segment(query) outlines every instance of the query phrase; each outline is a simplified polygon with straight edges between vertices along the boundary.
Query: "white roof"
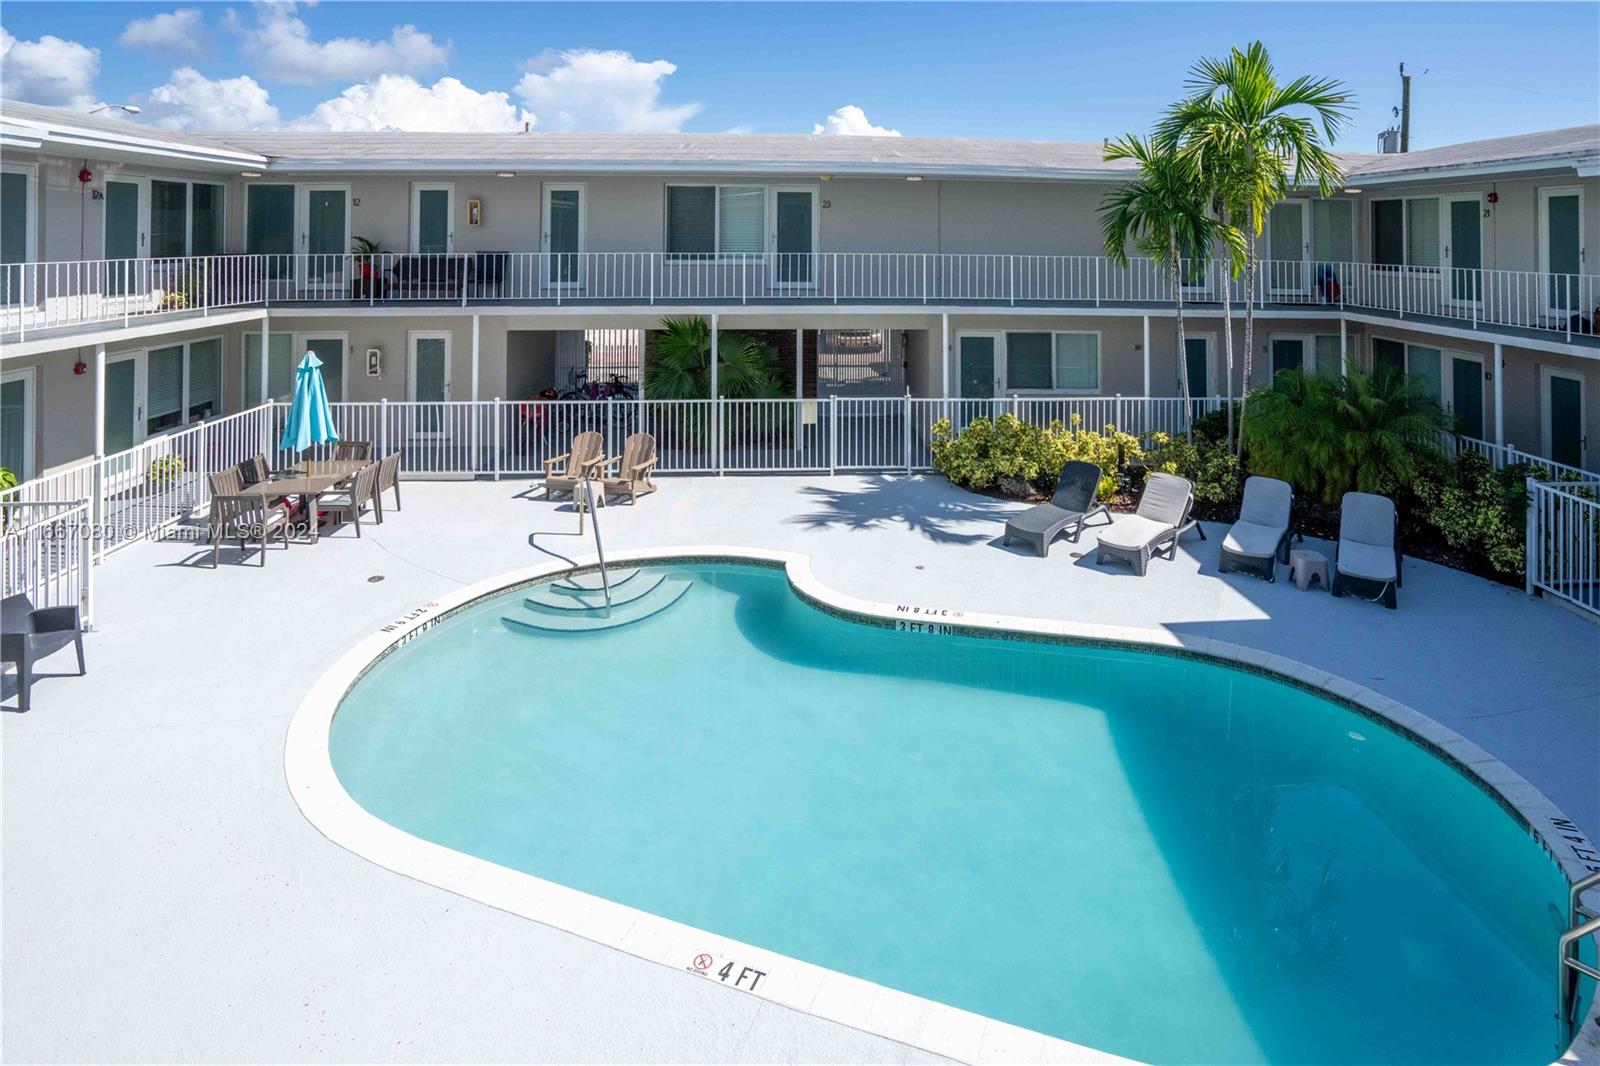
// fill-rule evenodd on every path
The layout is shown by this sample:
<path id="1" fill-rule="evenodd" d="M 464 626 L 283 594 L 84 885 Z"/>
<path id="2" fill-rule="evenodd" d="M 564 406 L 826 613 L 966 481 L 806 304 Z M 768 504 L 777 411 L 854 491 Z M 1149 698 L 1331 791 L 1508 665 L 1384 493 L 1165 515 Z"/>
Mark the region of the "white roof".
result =
<path id="1" fill-rule="evenodd" d="M 235 168 L 242 166 L 264 166 L 268 160 L 262 155 L 229 145 L 216 137 L 181 133 L 106 115 L 88 115 L 70 110 L 0 99 L 0 147 L 117 158 L 154 159 Z"/>

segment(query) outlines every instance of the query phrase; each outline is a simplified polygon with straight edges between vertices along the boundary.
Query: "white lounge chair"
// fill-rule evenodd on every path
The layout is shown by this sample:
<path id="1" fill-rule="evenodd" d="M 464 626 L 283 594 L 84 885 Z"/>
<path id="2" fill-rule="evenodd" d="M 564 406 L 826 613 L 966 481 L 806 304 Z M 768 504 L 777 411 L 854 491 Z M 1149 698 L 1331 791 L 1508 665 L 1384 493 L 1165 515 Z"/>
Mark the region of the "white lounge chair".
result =
<path id="1" fill-rule="evenodd" d="M 1341 503 L 1340 529 L 1331 588 L 1333 596 L 1342 596 L 1348 591 L 1362 592 L 1367 589 L 1377 589 L 1368 599 L 1379 600 L 1391 610 L 1397 607 L 1397 590 L 1401 584 L 1402 553 L 1399 546 L 1397 510 L 1393 501 L 1383 496 L 1358 492 L 1345 493 Z"/>
<path id="2" fill-rule="evenodd" d="M 1245 481 L 1239 520 L 1228 530 L 1221 547 L 1219 572 L 1239 570 L 1257 573 L 1273 583 L 1277 562 L 1287 563 L 1290 539 L 1298 530 L 1293 515 L 1293 489 L 1287 482 L 1272 478 L 1253 476 Z"/>
<path id="3" fill-rule="evenodd" d="M 1137 575 L 1144 576 L 1152 554 L 1173 560 L 1181 534 L 1193 527 L 1205 539 L 1203 530 L 1191 516 L 1194 497 L 1192 483 L 1178 476 L 1164 473 L 1152 473 L 1148 479 L 1134 515 L 1115 515 L 1112 525 L 1100 534 L 1096 562 L 1102 564 L 1109 559 L 1128 562 Z"/>

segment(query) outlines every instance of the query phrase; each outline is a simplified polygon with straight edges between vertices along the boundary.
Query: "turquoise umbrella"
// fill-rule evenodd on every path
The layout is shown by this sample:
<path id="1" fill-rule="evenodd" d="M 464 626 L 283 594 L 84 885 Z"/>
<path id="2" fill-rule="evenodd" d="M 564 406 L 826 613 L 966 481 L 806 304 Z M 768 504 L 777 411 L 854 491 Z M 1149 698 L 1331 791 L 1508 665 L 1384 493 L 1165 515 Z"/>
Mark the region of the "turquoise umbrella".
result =
<path id="1" fill-rule="evenodd" d="M 322 361 L 309 349 L 304 355 L 296 371 L 295 387 L 283 434 L 279 444 L 280 450 L 304 451 L 316 443 L 332 443 L 340 439 L 334 423 L 321 371 Z"/>

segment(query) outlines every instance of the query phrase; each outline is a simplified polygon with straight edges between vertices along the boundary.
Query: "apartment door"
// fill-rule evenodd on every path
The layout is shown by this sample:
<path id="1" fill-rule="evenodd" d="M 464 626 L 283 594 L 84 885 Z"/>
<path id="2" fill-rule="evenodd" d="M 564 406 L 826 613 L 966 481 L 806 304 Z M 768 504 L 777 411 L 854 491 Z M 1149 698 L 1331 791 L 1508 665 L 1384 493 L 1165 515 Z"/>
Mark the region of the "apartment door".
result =
<path id="1" fill-rule="evenodd" d="M 1000 333 L 962 333 L 958 339 L 958 396 L 964 399 L 986 399 L 994 397 L 999 390 L 1000 372 Z"/>
<path id="2" fill-rule="evenodd" d="M 1583 197 L 1581 188 L 1540 189 L 1540 270 L 1550 275 L 1545 284 L 1546 313 L 1562 321 L 1575 312 L 1593 310 L 1579 307 L 1579 275 L 1583 272 L 1586 255 L 1583 238 Z"/>
<path id="3" fill-rule="evenodd" d="M 412 436 L 424 438 L 439 438 L 447 435 L 449 422 L 444 405 L 450 401 L 450 334 L 445 332 L 413 332 L 408 334 L 408 376 L 407 399 L 414 405 L 410 423 Z"/>
<path id="4" fill-rule="evenodd" d="M 267 276 L 275 279 L 291 276 L 290 266 L 296 243 L 296 230 L 295 226 L 296 204 L 295 187 L 290 184 L 254 184 L 246 186 L 246 253 L 267 256 Z"/>
<path id="5" fill-rule="evenodd" d="M 23 292 L 24 274 L 21 264 L 37 260 L 35 241 L 37 213 L 36 196 L 36 169 L 31 165 L 0 163 L 0 305 L 15 305 L 38 294 Z"/>
<path id="6" fill-rule="evenodd" d="M 327 293 L 343 287 L 349 260 L 350 237 L 349 185 L 312 185 L 301 186 L 300 250 L 303 284 L 310 289 Z"/>
<path id="7" fill-rule="evenodd" d="M 410 251 L 417 254 L 447 254 L 453 252 L 454 186 L 448 183 L 417 183 L 412 185 L 410 231 Z"/>
<path id="8" fill-rule="evenodd" d="M 545 184 L 544 191 L 542 246 L 546 287 L 563 288 L 578 288 L 583 285 L 586 218 L 585 188 L 581 185 L 563 185 Z"/>
<path id="9" fill-rule="evenodd" d="M 143 440 L 144 412 L 143 353 L 138 352 L 106 358 L 105 404 L 103 428 L 105 454 L 109 455 L 132 447 Z"/>
<path id="10" fill-rule="evenodd" d="M 1270 351 L 1273 377 L 1286 370 L 1294 370 L 1305 372 L 1307 368 L 1307 339 L 1302 336 L 1275 336 L 1270 339 Z"/>
<path id="11" fill-rule="evenodd" d="M 19 481 L 26 481 L 34 475 L 33 463 L 34 439 L 34 393 L 35 369 L 29 368 L 0 375 L 0 466 L 11 471 Z"/>
<path id="12" fill-rule="evenodd" d="M 1449 405 L 1455 417 L 1457 432 L 1478 439 L 1485 439 L 1484 408 L 1484 392 L 1485 368 L 1482 356 L 1447 351 L 1449 378 Z"/>
<path id="13" fill-rule="evenodd" d="M 1211 395 L 1211 336 L 1204 335 L 1185 334 L 1185 357 L 1189 383 L 1189 392 L 1192 397 L 1203 397 Z"/>
<path id="14" fill-rule="evenodd" d="M 1291 297 L 1307 295 L 1310 290 L 1311 273 L 1307 259 L 1309 253 L 1311 212 L 1307 201 L 1286 200 L 1273 207 L 1267 221 L 1268 262 L 1264 264 L 1266 289 L 1269 296 Z"/>
<path id="15" fill-rule="evenodd" d="M 1541 369 L 1542 385 L 1542 403 L 1543 449 L 1545 456 L 1556 462 L 1574 466 L 1583 466 L 1587 449 L 1586 418 L 1583 377 L 1577 373 L 1546 367 Z"/>
<path id="16" fill-rule="evenodd" d="M 813 287 L 816 283 L 817 217 L 815 189 L 773 187 L 769 194 L 768 214 L 772 227 L 769 236 L 769 250 L 771 261 L 771 283 L 777 288 L 796 288 Z"/>
<path id="17" fill-rule="evenodd" d="M 1481 302 L 1482 230 L 1483 207 L 1481 197 L 1475 194 L 1468 196 L 1445 197 L 1446 223 L 1442 260 L 1446 277 L 1444 289 L 1446 300 L 1453 305 L 1466 307 Z"/>
<path id="18" fill-rule="evenodd" d="M 132 177 L 107 178 L 105 186 L 104 227 L 104 256 L 113 262 L 108 266 L 108 294 L 123 295 L 134 287 L 138 266 L 132 261 L 147 257 L 149 248 L 149 183 L 147 179 Z"/>

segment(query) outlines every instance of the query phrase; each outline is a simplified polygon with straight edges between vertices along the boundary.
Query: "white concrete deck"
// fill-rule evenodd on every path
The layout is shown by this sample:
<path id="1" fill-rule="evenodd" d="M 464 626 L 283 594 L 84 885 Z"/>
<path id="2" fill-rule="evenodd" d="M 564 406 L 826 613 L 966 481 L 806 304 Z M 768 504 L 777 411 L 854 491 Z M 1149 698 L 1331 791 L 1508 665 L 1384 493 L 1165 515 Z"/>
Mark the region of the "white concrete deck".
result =
<path id="1" fill-rule="evenodd" d="M 98 630 L 88 638 L 89 677 L 42 681 L 29 714 L 17 714 L 10 675 L 0 725 L 3 776 L 2 1057 L 7 1061 L 819 1061 L 925 1061 L 923 1053 L 675 972 L 397 876 L 332 845 L 304 820 L 283 785 L 285 725 L 313 679 L 360 637 L 445 590 L 548 557 L 591 553 L 567 505 L 540 501 L 525 482 L 404 484 L 405 509 L 357 540 L 347 528 L 315 545 L 273 550 L 264 570 L 226 550 L 216 572 L 198 545 L 170 542 L 134 546 L 98 571 Z M 822 582 L 862 598 L 1019 615 L 1062 617 L 1197 633 L 1280 653 L 1363 684 L 1432 715 L 1504 760 L 1564 809 L 1593 838 L 1600 834 L 1600 626 L 1554 606 L 1440 567 L 1408 561 L 1399 611 L 1215 571 L 1217 540 L 1187 538 L 1176 562 L 1153 561 L 1147 578 L 1092 565 L 1093 536 L 1041 560 L 997 546 L 1007 505 L 955 490 L 940 478 L 670 479 L 656 496 L 601 512 L 608 548 L 724 543 L 804 551 Z M 67 672 L 70 652 L 46 665 Z"/>

